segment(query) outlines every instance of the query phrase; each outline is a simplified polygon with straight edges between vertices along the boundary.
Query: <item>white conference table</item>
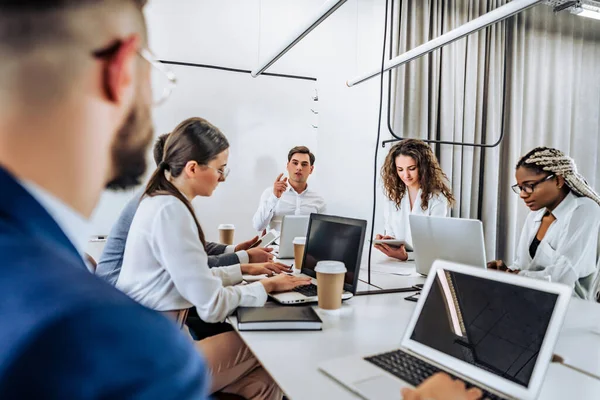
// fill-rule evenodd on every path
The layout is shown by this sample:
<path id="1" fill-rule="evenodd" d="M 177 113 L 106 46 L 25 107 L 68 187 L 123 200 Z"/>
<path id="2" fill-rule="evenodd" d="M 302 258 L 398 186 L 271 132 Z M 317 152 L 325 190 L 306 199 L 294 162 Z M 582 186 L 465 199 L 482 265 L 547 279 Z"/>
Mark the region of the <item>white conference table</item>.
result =
<path id="1" fill-rule="evenodd" d="M 327 314 L 316 308 L 323 321 L 323 330 L 310 332 L 239 332 L 242 338 L 265 368 L 291 400 L 318 399 L 357 399 L 358 397 L 318 370 L 318 365 L 324 361 L 353 354 L 369 355 L 397 348 L 416 303 L 403 300 L 411 293 L 395 293 L 357 296 L 345 302 L 338 315 Z M 600 305 L 572 299 L 554 354 L 561 355 L 567 363 L 596 375 L 600 375 Z M 539 399 L 600 399 L 600 381 L 589 377 L 559 364 L 550 364 Z M 409 286 L 425 280 L 421 277 L 382 274 L 372 274 L 372 283 L 388 288 Z M 372 266 L 378 265 L 381 271 L 397 265 L 402 274 L 415 266 L 411 264 L 385 260 L 378 256 Z M 236 320 L 234 315 L 229 321 L 236 327 Z M 363 283 L 357 289 L 364 289 L 368 286 Z"/>

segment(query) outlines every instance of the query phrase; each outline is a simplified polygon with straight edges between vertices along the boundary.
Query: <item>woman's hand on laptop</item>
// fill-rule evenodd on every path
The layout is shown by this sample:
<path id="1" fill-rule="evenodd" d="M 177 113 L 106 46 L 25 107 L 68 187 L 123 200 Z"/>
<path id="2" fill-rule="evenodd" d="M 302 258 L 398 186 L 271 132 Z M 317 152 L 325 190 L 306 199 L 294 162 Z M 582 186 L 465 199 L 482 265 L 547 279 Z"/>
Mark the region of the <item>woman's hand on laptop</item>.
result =
<path id="1" fill-rule="evenodd" d="M 289 291 L 297 287 L 311 284 L 311 278 L 306 276 L 296 276 L 284 274 L 279 275 L 271 278 L 261 280 L 260 283 L 263 284 L 267 293 L 282 292 Z"/>
<path id="2" fill-rule="evenodd" d="M 489 269 L 503 271 L 507 271 L 508 269 L 503 260 L 494 260 L 487 263 L 487 268 Z"/>
<path id="3" fill-rule="evenodd" d="M 293 271 L 290 266 L 281 263 L 271 262 L 263 262 L 265 263 L 245 264 L 241 264 L 241 270 L 242 274 L 253 275 L 262 275 L 264 274 L 268 276 L 276 275 L 282 273 L 289 273 Z"/>
<path id="4" fill-rule="evenodd" d="M 260 263 L 271 262 L 274 257 L 272 253 L 273 249 L 271 248 L 254 248 L 247 251 L 250 263 Z"/>
<path id="5" fill-rule="evenodd" d="M 482 398 L 482 393 L 480 389 L 474 388 L 467 389 L 465 383 L 459 380 L 455 380 L 446 374 L 442 373 L 437 373 L 426 380 L 414 389 L 406 388 L 402 389 L 402 400 L 476 400 Z"/>
<path id="6" fill-rule="evenodd" d="M 489 269 L 496 270 L 509 273 L 517 274 L 521 271 L 517 269 L 512 269 L 505 265 L 505 263 L 501 260 L 495 260 L 487 263 L 487 268 Z"/>

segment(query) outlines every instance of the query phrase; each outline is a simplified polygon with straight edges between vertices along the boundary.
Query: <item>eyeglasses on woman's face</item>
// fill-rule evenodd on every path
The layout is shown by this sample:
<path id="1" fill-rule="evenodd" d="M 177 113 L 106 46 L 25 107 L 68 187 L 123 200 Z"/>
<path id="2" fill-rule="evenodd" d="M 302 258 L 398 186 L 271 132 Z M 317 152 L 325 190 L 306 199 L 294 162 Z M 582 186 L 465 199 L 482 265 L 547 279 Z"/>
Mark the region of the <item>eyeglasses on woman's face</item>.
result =
<path id="1" fill-rule="evenodd" d="M 523 191 L 527 194 L 532 194 L 537 186 L 555 177 L 555 175 L 551 174 L 537 181 L 533 182 L 523 183 L 522 185 L 516 184 L 511 187 L 514 192 L 520 195 Z"/>

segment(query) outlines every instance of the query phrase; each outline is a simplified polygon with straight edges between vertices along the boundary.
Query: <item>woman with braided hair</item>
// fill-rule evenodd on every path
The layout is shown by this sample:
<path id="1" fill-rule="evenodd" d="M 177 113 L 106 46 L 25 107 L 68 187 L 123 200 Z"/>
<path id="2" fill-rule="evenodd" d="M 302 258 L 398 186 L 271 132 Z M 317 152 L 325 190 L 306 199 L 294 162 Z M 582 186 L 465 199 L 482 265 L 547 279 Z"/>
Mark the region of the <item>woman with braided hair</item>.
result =
<path id="1" fill-rule="evenodd" d="M 449 215 L 449 208 L 454 202 L 454 198 L 447 184 L 448 179 L 441 169 L 437 159 L 430 147 L 423 141 L 415 139 L 405 139 L 391 148 L 385 160 L 381 170 L 381 175 L 387 200 L 384 209 L 385 235 L 376 235 L 376 239 L 398 239 L 412 245 L 412 240 L 409 223 L 409 214 L 445 217 Z M 388 256 L 403 261 L 409 259 L 405 247 L 393 247 L 386 244 L 376 244 L 376 248 Z"/>
<path id="2" fill-rule="evenodd" d="M 586 299 L 593 297 L 592 286 L 596 272 L 600 219 L 600 196 L 592 189 L 578 172 L 574 160 L 557 149 L 542 147 L 534 149 L 521 158 L 516 167 L 516 183 L 512 188 L 532 211 L 527 217 L 520 239 L 514 264 L 508 268 L 501 260 L 489 262 L 488 267 L 502 270 L 536 278 L 547 279 L 573 286 L 575 296 Z"/>

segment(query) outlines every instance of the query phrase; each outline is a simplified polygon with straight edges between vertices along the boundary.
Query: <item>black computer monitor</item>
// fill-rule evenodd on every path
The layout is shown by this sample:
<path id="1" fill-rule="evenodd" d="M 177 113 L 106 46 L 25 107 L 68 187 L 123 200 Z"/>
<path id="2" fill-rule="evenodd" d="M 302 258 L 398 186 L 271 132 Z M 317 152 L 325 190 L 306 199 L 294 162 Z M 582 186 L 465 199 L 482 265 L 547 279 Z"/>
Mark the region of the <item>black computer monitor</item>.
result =
<path id="1" fill-rule="evenodd" d="M 355 294 L 359 275 L 367 222 L 362 220 L 319 214 L 311 214 L 309 223 L 304 256 L 301 270 L 303 274 L 316 278 L 315 266 L 318 262 L 327 260 L 344 262 L 347 271 L 344 282 L 344 290 Z"/>

